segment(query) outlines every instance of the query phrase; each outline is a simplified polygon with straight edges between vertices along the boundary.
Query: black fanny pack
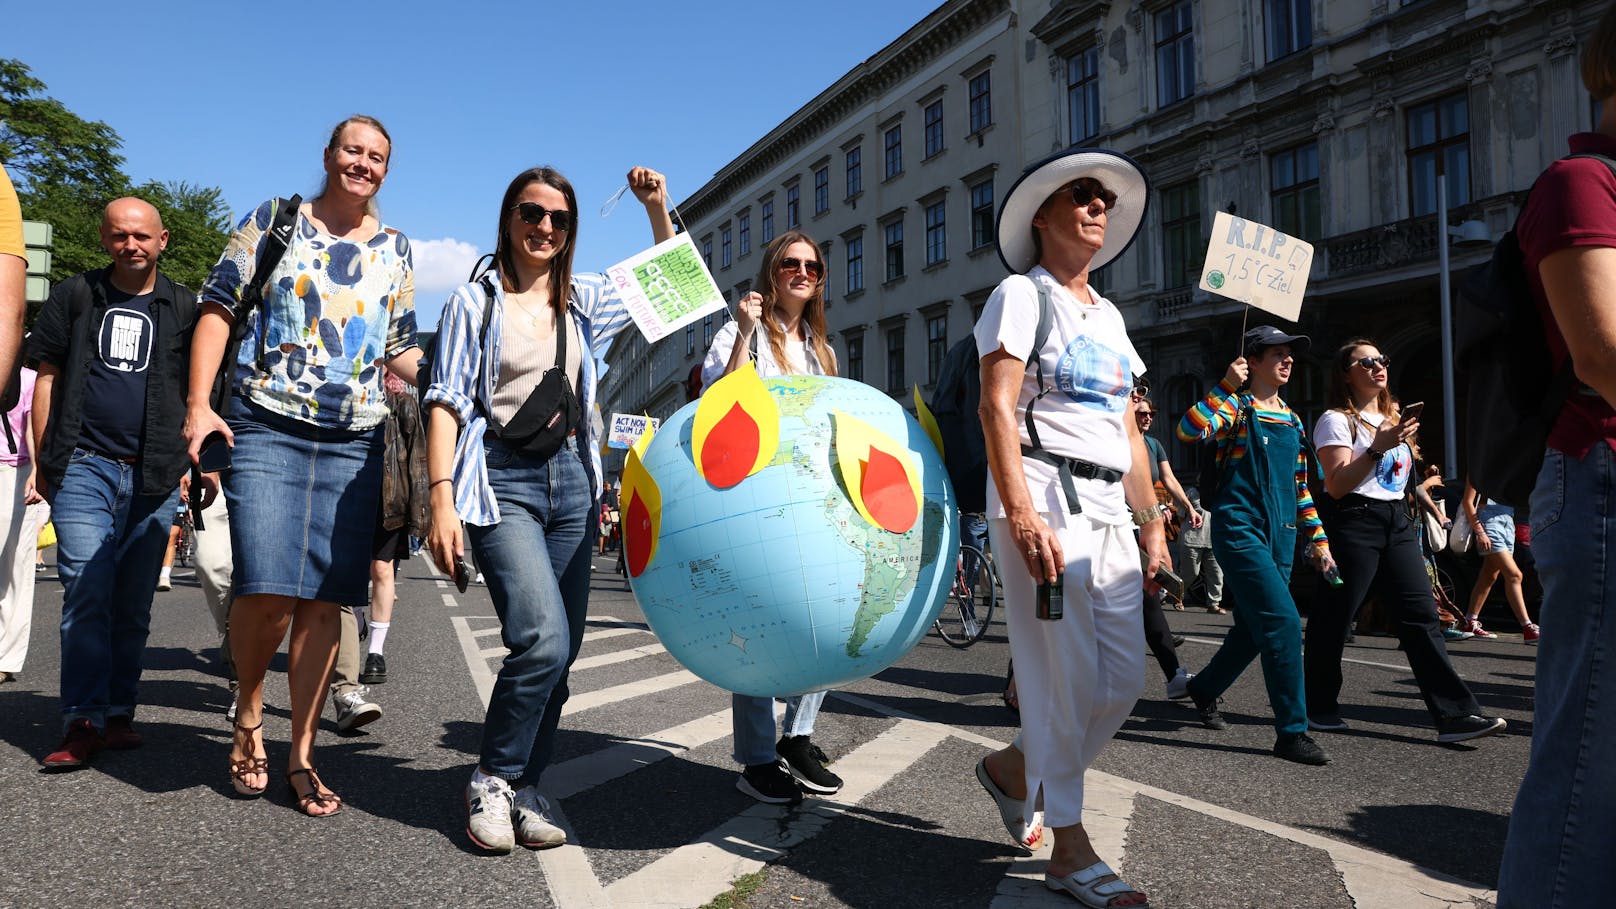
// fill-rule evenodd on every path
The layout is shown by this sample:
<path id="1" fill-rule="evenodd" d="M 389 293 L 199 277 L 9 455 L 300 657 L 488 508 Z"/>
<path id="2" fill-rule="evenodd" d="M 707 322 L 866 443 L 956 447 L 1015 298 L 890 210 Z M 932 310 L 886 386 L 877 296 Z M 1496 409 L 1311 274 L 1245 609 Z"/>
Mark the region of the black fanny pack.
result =
<path id="1" fill-rule="evenodd" d="M 560 450 L 582 420 L 581 405 L 566 374 L 567 339 L 571 332 L 569 317 L 564 309 L 556 318 L 556 363 L 545 372 L 539 383 L 507 424 L 502 425 L 489 413 L 487 422 L 497 438 L 509 448 L 526 455 L 547 459 Z"/>

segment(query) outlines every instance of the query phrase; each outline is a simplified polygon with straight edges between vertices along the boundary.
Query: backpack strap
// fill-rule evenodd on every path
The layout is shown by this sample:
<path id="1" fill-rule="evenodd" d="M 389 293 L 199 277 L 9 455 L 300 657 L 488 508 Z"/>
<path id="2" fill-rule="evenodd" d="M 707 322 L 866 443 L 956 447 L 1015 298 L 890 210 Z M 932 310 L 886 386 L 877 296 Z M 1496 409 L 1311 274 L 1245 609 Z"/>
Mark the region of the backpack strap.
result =
<path id="1" fill-rule="evenodd" d="M 275 211 L 272 222 L 259 247 L 252 280 L 242 290 L 242 299 L 252 309 L 261 309 L 264 301 L 264 291 L 273 272 L 279 265 L 290 245 L 302 200 L 301 195 L 293 195 L 290 199 L 280 198 L 274 199 Z M 215 413 L 222 413 L 233 390 L 235 366 L 248 324 L 248 317 L 244 314 L 235 319 L 210 399 Z M 263 370 L 266 364 L 264 340 L 261 336 L 256 361 L 259 370 Z"/>

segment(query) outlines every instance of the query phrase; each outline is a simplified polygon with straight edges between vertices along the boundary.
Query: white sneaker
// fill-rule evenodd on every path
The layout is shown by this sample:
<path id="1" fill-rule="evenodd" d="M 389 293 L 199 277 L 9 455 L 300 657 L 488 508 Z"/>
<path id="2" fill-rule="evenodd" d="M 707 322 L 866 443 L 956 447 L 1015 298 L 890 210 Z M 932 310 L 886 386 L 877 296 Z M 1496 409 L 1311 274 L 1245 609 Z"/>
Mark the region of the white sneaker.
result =
<path id="1" fill-rule="evenodd" d="M 566 832 L 555 824 L 548 801 L 537 790 L 536 786 L 525 786 L 515 792 L 512 814 L 517 842 L 528 849 L 540 849 L 558 846 L 566 843 Z"/>
<path id="2" fill-rule="evenodd" d="M 1190 695 L 1186 687 L 1195 674 L 1189 674 L 1181 667 L 1177 671 L 1173 678 L 1168 681 L 1166 687 L 1166 694 L 1169 699 L 1181 700 L 1186 698 Z"/>
<path id="3" fill-rule="evenodd" d="M 506 781 L 497 777 L 483 777 L 475 773 L 464 791 L 468 813 L 467 834 L 474 844 L 487 851 L 503 854 L 512 851 L 516 839 L 512 824 L 512 809 L 513 791 Z"/>
<path id="4" fill-rule="evenodd" d="M 160 592 L 170 591 L 172 588 L 171 576 L 167 575 L 160 575 L 155 589 Z"/>
<path id="5" fill-rule="evenodd" d="M 336 724 L 339 731 L 347 732 L 357 729 L 381 718 L 382 710 L 378 705 L 368 700 L 369 687 L 359 686 L 338 694 L 333 700 L 333 706 L 337 714 Z"/>

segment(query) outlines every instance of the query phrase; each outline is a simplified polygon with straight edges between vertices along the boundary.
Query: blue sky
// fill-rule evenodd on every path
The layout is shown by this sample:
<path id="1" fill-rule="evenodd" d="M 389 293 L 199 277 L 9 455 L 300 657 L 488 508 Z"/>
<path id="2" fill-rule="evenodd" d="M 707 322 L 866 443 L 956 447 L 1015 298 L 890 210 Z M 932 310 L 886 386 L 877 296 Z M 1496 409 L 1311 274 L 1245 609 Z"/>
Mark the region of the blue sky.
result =
<path id="1" fill-rule="evenodd" d="M 592 2 L 321 4 L 160 2 L 132 7 L 56 2 L 16 4 L 0 33 L 0 56 L 23 60 L 69 110 L 110 124 L 124 140 L 125 168 L 137 182 L 182 180 L 221 187 L 234 213 L 275 195 L 312 194 L 319 186 L 321 153 L 332 125 L 351 113 L 370 113 L 385 122 L 395 141 L 391 172 L 379 198 L 384 219 L 412 237 L 423 327 L 434 323 L 443 300 L 477 255 L 491 246 L 499 196 L 510 177 L 527 166 L 551 163 L 575 183 L 582 213 L 576 267 L 597 271 L 651 244 L 646 218 L 631 195 L 605 220 L 598 211 L 637 163 L 665 172 L 677 202 L 803 104 L 935 9 L 941 0 L 820 0 L 812 5 L 720 1 L 686 4 Z"/>

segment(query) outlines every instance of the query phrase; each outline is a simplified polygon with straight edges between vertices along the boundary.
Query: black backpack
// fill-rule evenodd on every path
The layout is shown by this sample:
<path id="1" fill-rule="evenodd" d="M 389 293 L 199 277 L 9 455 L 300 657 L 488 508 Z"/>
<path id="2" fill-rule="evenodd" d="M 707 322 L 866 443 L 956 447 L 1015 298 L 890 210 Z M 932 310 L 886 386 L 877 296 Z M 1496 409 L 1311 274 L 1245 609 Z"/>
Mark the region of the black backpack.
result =
<path id="1" fill-rule="evenodd" d="M 980 513 L 986 511 L 988 466 L 985 440 L 979 414 L 981 395 L 981 376 L 980 359 L 973 334 L 957 343 L 946 353 L 929 407 L 937 423 L 943 444 L 945 463 L 962 513 Z M 1039 285 L 1039 315 L 1031 356 L 1036 358 L 1047 340 L 1052 328 L 1052 308 L 1047 289 Z"/>
<path id="2" fill-rule="evenodd" d="M 1569 356 L 1559 371 L 1553 368 L 1543 324 L 1532 295 L 1515 228 L 1497 243 L 1491 260 L 1461 283 L 1457 296 L 1455 325 L 1457 378 L 1466 391 L 1467 421 L 1463 433 L 1466 476 L 1491 500 L 1514 506 L 1526 505 L 1542 463 L 1547 437 L 1576 381 Z M 1616 173 L 1616 161 L 1601 155 L 1581 154 L 1568 156 L 1596 158 Z"/>
<path id="3" fill-rule="evenodd" d="M 299 194 L 289 198 L 276 198 L 273 220 L 259 250 L 252 281 L 242 289 L 242 299 L 249 311 L 262 308 L 264 292 L 272 272 L 278 265 L 289 247 L 302 199 Z M 234 320 L 220 369 L 216 375 L 210 401 L 215 413 L 224 414 L 235 385 L 237 363 L 241 344 L 248 327 L 249 317 L 243 316 Z M 262 342 L 258 360 L 261 367 L 263 362 Z"/>

